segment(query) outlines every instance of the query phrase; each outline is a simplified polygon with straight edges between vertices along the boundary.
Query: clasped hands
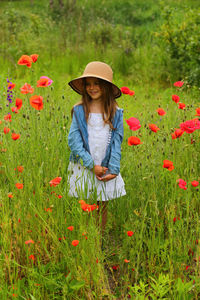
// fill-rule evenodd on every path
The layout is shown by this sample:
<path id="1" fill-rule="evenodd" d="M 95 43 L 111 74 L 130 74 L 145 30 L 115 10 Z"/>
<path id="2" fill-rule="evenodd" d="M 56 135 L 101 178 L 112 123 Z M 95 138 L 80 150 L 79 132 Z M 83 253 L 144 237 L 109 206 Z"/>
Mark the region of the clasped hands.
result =
<path id="1" fill-rule="evenodd" d="M 115 174 L 109 174 L 105 175 L 107 170 L 109 169 L 107 168 L 99 165 L 95 165 L 92 170 L 95 173 L 96 177 L 98 180 L 106 182 L 113 179 L 118 175 Z M 101 176 L 106 175 L 103 177 Z"/>

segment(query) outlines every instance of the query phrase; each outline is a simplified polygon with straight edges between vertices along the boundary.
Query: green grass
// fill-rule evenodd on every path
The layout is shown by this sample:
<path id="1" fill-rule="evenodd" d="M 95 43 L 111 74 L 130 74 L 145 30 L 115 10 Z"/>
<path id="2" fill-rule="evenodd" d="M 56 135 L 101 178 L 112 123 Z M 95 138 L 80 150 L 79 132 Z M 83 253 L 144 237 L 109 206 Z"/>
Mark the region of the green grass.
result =
<path id="1" fill-rule="evenodd" d="M 199 170 L 199 130 L 190 135 L 185 133 L 180 139 L 172 140 L 171 133 L 185 120 L 194 118 L 195 110 L 199 105 L 196 90 L 185 86 L 180 92 L 174 86 L 164 89 L 157 85 L 147 86 L 128 85 L 136 92 L 134 97 L 124 95 L 118 99 L 119 106 L 124 108 L 124 124 L 125 133 L 122 148 L 121 173 L 125 181 L 127 194 L 124 198 L 110 201 L 108 222 L 104 239 L 104 251 L 102 251 L 99 230 L 96 222 L 95 212 L 89 214 L 82 211 L 77 199 L 68 197 L 67 170 L 69 159 L 69 149 L 67 145 L 67 136 L 71 121 L 70 109 L 80 99 L 66 84 L 68 78 L 53 76 L 53 72 L 43 69 L 43 58 L 39 57 L 31 69 L 16 65 L 16 71 L 12 77 L 15 84 L 14 97 L 23 98 L 23 105 L 18 114 L 11 113 L 13 121 L 5 122 L 3 117 L 12 110 L 6 106 L 6 74 L 1 75 L 1 124 L 0 179 L 1 189 L 0 193 L 1 255 L 0 291 L 1 299 L 12 298 L 13 293 L 20 298 L 47 299 L 82 299 L 103 297 L 114 298 L 118 297 L 125 298 L 129 294 L 138 299 L 145 295 L 160 296 L 163 292 L 168 298 L 181 299 L 181 279 L 188 283 L 184 290 L 185 299 L 198 298 L 199 291 L 198 264 L 194 260 L 199 254 L 199 246 L 195 243 L 199 238 L 199 189 L 191 186 L 191 180 L 200 180 Z M 35 87 L 34 93 L 44 96 L 44 108 L 40 112 L 31 107 L 29 103 L 30 96 L 21 95 L 19 89 L 26 81 Z M 36 88 L 36 82 L 41 75 L 47 75 L 54 80 L 52 87 Z M 140 120 L 141 128 L 135 132 L 130 131 L 125 120 L 133 116 Z M 179 109 L 171 99 L 171 94 L 178 94 L 187 107 L 185 111 Z M 141 139 L 142 145 L 128 147 L 127 140 L 133 134 Z M 163 168 L 163 159 L 172 160 L 176 168 L 171 172 Z M 62 177 L 61 183 L 56 187 L 49 187 L 49 181 L 58 176 Z M 176 181 L 181 178 L 187 181 L 187 190 L 180 189 Z M 148 127 L 149 122 L 155 124 L 161 129 L 157 133 L 151 132 Z M 156 110 L 160 106 L 168 112 L 162 117 L 158 116 Z M 11 132 L 20 133 L 20 139 L 15 141 L 11 140 Z M 114 82 L 120 86 L 126 85 L 125 77 Z M 19 182 L 24 184 L 24 189 L 18 190 L 14 185 Z M 72 247 L 71 242 L 77 238 L 80 242 L 77 247 Z M 21 165 L 25 168 L 21 174 L 14 169 Z M 10 133 L 4 135 L 3 130 L 5 126 L 11 129 Z M 132 237 L 127 236 L 127 230 L 135 231 Z M 34 244 L 26 245 L 25 240 L 34 240 Z M 74 225 L 74 231 L 70 232 L 66 227 Z M 194 256 L 188 255 L 189 248 L 194 252 Z M 28 256 L 35 255 L 35 264 Z M 87 240 L 81 235 L 84 231 L 87 235 Z M 13 198 L 8 198 L 9 192 L 13 193 Z M 115 272 L 112 266 L 120 266 Z M 130 263 L 125 263 L 123 259 L 129 259 Z M 191 137 L 196 141 L 191 145 Z M 55 196 L 62 195 L 62 199 Z M 185 271 L 188 264 L 189 270 Z M 175 216 L 177 221 L 173 222 Z"/>

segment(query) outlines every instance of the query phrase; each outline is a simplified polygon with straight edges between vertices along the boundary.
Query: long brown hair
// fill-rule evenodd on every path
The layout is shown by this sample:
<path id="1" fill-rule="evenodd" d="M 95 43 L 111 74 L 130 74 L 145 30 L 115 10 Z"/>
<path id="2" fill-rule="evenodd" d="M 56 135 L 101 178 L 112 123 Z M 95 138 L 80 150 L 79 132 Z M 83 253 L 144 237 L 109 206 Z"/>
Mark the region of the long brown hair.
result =
<path id="1" fill-rule="evenodd" d="M 105 124 L 109 124 L 111 129 L 115 129 L 112 124 L 113 119 L 118 105 L 115 99 L 113 91 L 112 84 L 104 80 L 98 78 L 99 84 L 102 91 L 102 96 L 103 106 L 102 104 L 103 109 L 102 116 Z M 88 94 L 86 90 L 86 78 L 83 78 L 83 92 L 81 100 L 75 105 L 80 105 L 82 104 L 84 109 L 86 121 L 87 123 L 89 115 L 90 111 L 90 104 L 92 100 L 92 99 Z M 71 113 L 73 116 L 73 107 Z"/>

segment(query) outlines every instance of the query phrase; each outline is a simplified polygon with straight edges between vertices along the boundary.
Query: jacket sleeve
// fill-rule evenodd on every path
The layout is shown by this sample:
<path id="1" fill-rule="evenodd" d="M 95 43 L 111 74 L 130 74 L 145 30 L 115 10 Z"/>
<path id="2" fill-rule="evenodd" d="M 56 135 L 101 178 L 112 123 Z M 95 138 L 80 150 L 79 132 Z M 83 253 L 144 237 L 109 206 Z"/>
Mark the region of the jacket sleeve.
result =
<path id="1" fill-rule="evenodd" d="M 89 169 L 92 169 L 94 164 L 93 161 L 93 160 L 90 154 L 84 147 L 84 145 L 83 140 L 77 123 L 74 113 L 73 115 L 72 122 L 69 133 L 68 138 L 68 144 L 74 156 L 78 156 L 82 159 L 83 163 L 83 165 Z"/>
<path id="2" fill-rule="evenodd" d="M 123 112 L 121 112 L 118 123 L 118 125 L 115 131 L 115 135 L 111 145 L 111 149 L 110 158 L 108 164 L 108 168 L 111 174 L 115 174 L 118 175 L 120 171 L 121 150 L 121 146 L 123 139 L 124 132 L 123 125 Z"/>

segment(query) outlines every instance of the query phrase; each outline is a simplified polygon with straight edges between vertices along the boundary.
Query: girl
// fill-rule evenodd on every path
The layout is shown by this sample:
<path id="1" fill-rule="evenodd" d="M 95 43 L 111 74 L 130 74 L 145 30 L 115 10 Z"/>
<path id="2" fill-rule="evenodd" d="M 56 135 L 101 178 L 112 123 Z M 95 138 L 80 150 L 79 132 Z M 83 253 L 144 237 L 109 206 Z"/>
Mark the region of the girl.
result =
<path id="1" fill-rule="evenodd" d="M 88 199 L 90 197 L 97 198 L 97 203 L 102 214 L 102 230 L 104 230 L 107 222 L 107 204 L 109 200 L 122 196 L 126 194 L 124 186 L 124 182 L 120 174 L 121 145 L 123 138 L 123 110 L 118 108 L 117 104 L 115 99 L 121 96 L 121 91 L 117 86 L 112 83 L 113 73 L 109 65 L 102 62 L 91 62 L 86 67 L 82 76 L 69 82 L 69 84 L 73 90 L 82 95 L 81 101 L 72 108 L 72 122 L 68 138 L 68 143 L 71 150 L 70 159 L 68 170 L 70 175 L 68 179 L 70 188 L 69 193 L 71 196 L 80 197 L 81 195 Z"/>

